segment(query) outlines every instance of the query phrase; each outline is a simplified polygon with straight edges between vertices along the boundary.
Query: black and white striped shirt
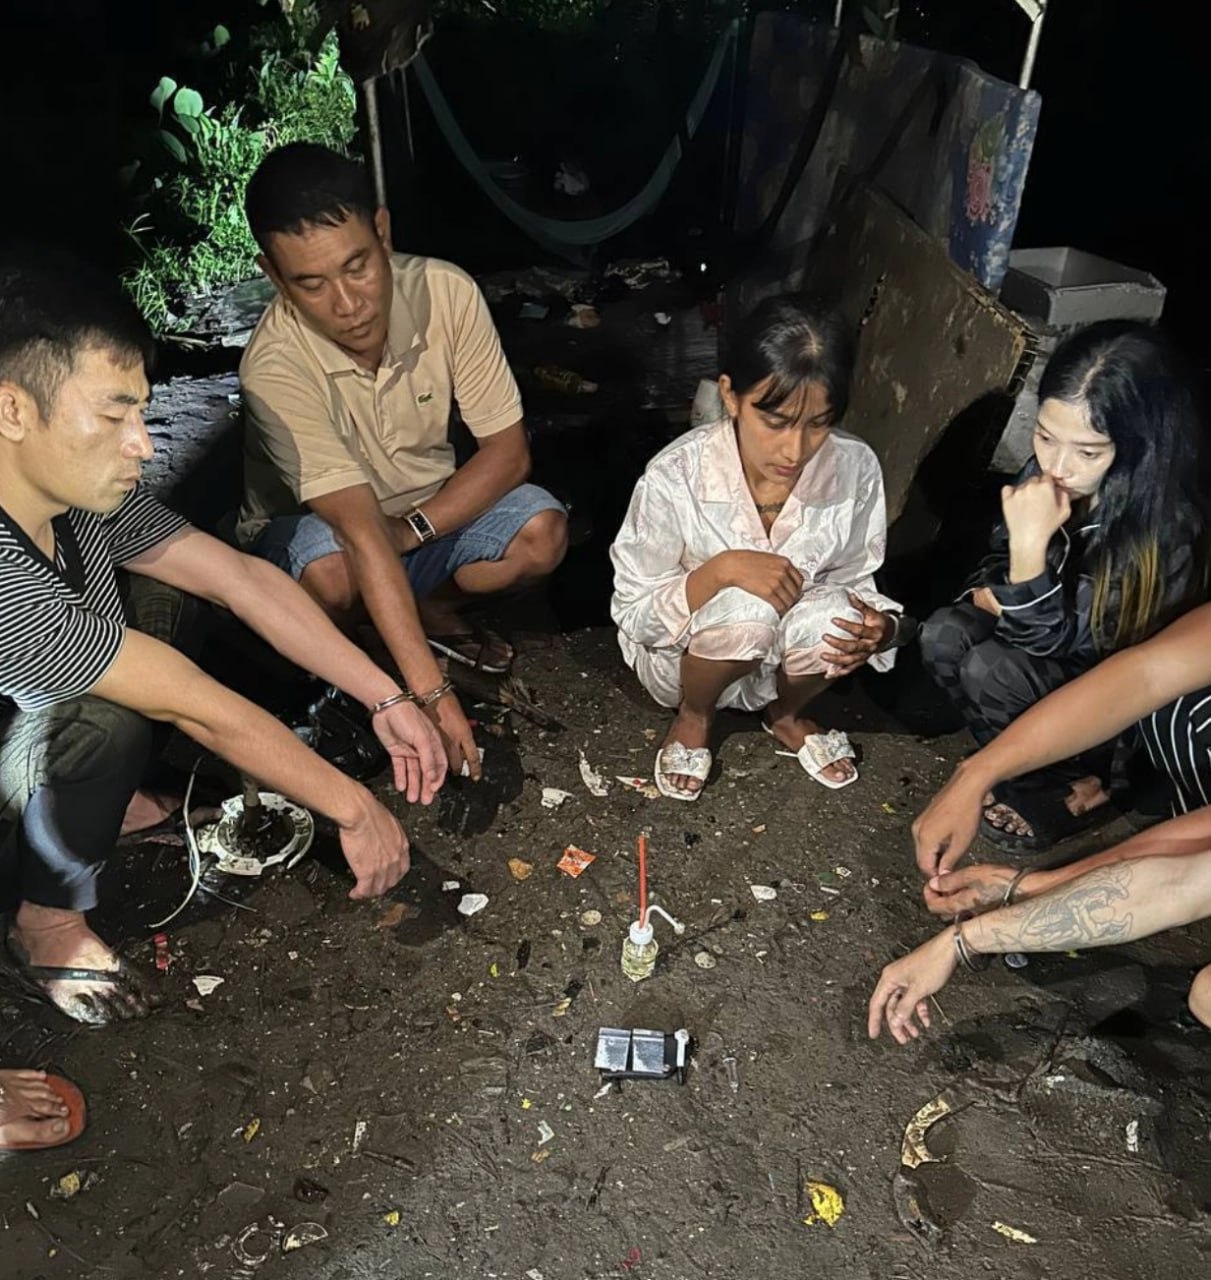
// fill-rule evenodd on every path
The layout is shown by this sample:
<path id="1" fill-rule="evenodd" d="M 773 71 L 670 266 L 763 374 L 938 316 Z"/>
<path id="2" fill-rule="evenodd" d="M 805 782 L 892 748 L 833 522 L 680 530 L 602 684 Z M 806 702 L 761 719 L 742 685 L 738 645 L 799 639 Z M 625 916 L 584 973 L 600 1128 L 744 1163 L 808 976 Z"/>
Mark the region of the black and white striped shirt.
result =
<path id="1" fill-rule="evenodd" d="M 45 707 L 84 694 L 110 668 L 122 645 L 126 623 L 115 574 L 115 566 L 125 564 L 189 525 L 137 487 L 116 511 L 104 517 L 73 508 L 54 519 L 55 559 L 53 565 L 18 524 L 0 507 L 0 695 L 26 711 Z"/>

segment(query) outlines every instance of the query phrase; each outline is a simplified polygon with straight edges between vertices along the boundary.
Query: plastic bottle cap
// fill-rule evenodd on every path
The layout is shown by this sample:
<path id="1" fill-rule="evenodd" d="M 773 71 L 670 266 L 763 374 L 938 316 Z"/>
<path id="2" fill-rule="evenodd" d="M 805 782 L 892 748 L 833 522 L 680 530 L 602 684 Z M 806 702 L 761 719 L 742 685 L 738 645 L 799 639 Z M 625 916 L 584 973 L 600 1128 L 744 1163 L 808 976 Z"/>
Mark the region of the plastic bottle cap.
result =
<path id="1" fill-rule="evenodd" d="M 655 930 L 651 924 L 644 925 L 640 920 L 636 920 L 629 926 L 629 936 L 631 943 L 637 946 L 646 946 L 652 942 Z"/>

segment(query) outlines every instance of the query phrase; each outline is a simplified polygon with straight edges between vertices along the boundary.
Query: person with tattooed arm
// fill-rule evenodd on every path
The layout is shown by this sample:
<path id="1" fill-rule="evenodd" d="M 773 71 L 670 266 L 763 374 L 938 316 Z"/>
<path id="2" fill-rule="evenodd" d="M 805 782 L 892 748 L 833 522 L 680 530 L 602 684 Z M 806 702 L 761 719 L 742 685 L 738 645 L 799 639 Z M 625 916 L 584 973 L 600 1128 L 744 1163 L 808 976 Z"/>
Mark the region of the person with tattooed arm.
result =
<path id="1" fill-rule="evenodd" d="M 868 1034 L 876 1040 L 884 1024 L 896 1043 L 905 1044 L 930 1026 L 929 998 L 940 991 L 961 964 L 973 970 L 985 969 L 993 955 L 1011 952 L 1052 952 L 1125 943 L 1211 916 L 1211 849 L 1200 853 L 1141 857 L 1098 866 L 1031 899 L 955 922 L 931 940 L 884 968 L 868 1007 Z M 1187 998 L 1192 1014 L 1211 1029 L 1211 967 L 1210 963 L 1196 975 Z"/>

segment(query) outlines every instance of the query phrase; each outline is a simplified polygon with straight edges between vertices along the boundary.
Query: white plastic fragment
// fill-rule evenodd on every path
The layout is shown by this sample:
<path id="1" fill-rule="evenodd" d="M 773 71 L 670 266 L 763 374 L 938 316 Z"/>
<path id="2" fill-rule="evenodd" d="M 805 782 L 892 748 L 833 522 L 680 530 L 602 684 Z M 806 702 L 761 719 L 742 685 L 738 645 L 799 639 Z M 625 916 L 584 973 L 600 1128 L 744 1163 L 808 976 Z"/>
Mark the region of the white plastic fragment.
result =
<path id="1" fill-rule="evenodd" d="M 546 1120 L 540 1120 L 538 1124 L 539 1138 L 539 1146 L 544 1145 L 554 1138 L 555 1132 Z"/>
<path id="2" fill-rule="evenodd" d="M 571 797 L 571 793 L 554 787 L 542 787 L 541 802 L 542 807 L 550 809 L 557 809 Z"/>
<path id="3" fill-rule="evenodd" d="M 487 895 L 476 893 L 464 894 L 457 906 L 459 913 L 469 917 L 484 909 L 488 904 L 489 900 Z"/>
<path id="4" fill-rule="evenodd" d="M 195 976 L 191 981 L 201 996 L 207 996 L 226 981 L 222 976 L 204 974 Z"/>
<path id="5" fill-rule="evenodd" d="M 774 901 L 777 897 L 777 892 L 775 888 L 771 886 L 760 884 L 754 884 L 749 887 L 752 894 L 755 899 L 760 902 Z"/>
<path id="6" fill-rule="evenodd" d="M 1139 1132 L 1139 1120 L 1135 1119 L 1126 1124 L 1126 1146 L 1129 1153 L 1138 1153 L 1140 1149 Z"/>
<path id="7" fill-rule="evenodd" d="M 443 892 L 449 892 L 457 890 L 461 887 L 460 881 L 452 879 L 443 881 L 441 888 Z"/>
<path id="8" fill-rule="evenodd" d="M 608 793 L 608 785 L 602 775 L 593 768 L 582 750 L 579 754 L 579 771 L 584 784 L 591 794 L 597 797 L 605 797 Z"/>

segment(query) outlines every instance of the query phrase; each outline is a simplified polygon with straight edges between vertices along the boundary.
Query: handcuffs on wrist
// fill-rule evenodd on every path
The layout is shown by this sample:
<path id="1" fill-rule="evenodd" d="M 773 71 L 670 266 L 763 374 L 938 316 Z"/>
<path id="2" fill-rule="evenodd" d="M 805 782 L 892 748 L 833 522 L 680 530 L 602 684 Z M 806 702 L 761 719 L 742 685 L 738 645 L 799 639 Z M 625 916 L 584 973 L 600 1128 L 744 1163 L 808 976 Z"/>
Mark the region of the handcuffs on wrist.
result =
<path id="1" fill-rule="evenodd" d="M 422 709 L 426 709 L 454 690 L 451 682 L 448 678 L 428 694 L 418 695 L 408 691 L 400 692 L 371 706 L 368 711 L 372 717 L 389 708 L 404 702 L 410 702 Z"/>

